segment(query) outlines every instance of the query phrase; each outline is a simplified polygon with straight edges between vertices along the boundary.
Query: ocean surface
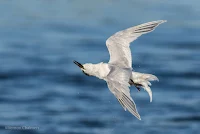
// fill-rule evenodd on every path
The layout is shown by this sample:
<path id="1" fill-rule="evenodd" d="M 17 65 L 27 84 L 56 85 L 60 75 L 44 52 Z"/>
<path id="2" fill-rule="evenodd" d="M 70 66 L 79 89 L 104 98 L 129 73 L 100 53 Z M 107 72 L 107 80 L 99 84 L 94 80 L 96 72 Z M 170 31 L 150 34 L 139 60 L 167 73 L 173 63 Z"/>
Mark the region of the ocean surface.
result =
<path id="1" fill-rule="evenodd" d="M 167 0 L 103 0 L 99 1 L 89 0 L 40 0 L 36 1 L 26 0 L 2 0 L 0 3 L 0 133 L 3 134 L 200 134 L 200 19 L 200 0 L 175 0 L 171 1 Z M 152 82 L 153 102 L 150 104 L 148 94 L 142 89 L 139 93 L 135 87 L 131 87 L 131 95 L 135 101 L 142 119 L 141 122 L 128 112 L 124 111 L 114 96 L 108 90 L 106 82 L 93 77 L 89 77 L 83 74 L 80 70 L 73 62 L 73 59 L 81 63 L 88 63 L 109 62 L 109 55 L 105 43 L 106 39 L 114 33 L 123 29 L 146 22 L 161 19 L 169 21 L 161 25 L 154 31 L 139 38 L 131 45 L 133 60 L 133 68 L 135 71 L 154 74 L 159 78 L 160 82 Z"/>

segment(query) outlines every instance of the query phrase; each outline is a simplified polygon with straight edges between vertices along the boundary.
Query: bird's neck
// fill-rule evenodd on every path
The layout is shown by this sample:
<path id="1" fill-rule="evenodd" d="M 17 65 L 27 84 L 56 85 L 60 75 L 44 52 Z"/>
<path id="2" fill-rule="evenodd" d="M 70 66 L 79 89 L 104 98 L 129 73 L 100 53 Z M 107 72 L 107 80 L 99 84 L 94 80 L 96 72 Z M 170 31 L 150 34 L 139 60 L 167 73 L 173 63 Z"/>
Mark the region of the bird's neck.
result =
<path id="1" fill-rule="evenodd" d="M 100 79 L 105 79 L 105 78 L 108 74 L 110 71 L 110 70 L 107 63 L 100 62 L 102 63 L 94 64 L 93 65 L 92 70 L 92 74 L 91 75 L 98 77 Z"/>

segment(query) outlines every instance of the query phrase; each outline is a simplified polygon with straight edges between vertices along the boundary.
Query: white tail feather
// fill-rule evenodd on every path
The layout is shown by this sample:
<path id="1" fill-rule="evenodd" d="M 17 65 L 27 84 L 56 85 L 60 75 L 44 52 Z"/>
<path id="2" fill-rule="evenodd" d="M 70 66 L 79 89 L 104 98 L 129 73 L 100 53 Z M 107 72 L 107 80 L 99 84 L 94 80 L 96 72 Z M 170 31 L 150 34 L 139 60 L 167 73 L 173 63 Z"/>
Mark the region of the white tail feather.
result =
<path id="1" fill-rule="evenodd" d="M 152 94 L 151 87 L 150 89 L 151 83 L 148 81 L 159 81 L 159 80 L 155 75 L 149 74 L 140 73 L 136 72 L 132 72 L 132 78 L 131 78 L 134 83 L 134 84 L 139 85 L 145 90 L 148 92 L 150 98 L 150 102 L 152 102 Z"/>

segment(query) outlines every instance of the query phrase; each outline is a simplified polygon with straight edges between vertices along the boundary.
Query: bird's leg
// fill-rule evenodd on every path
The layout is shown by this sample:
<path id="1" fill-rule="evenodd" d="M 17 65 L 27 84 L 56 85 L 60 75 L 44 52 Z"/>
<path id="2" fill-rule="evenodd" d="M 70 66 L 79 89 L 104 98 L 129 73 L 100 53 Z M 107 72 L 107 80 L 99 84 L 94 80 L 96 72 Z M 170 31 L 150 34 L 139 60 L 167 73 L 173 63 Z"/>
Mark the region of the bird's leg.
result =
<path id="1" fill-rule="evenodd" d="M 131 85 L 135 85 L 132 79 L 129 79 L 129 84 Z"/>
<path id="2" fill-rule="evenodd" d="M 130 86 L 131 85 L 134 85 L 137 89 L 139 92 L 141 90 L 140 87 L 141 86 L 143 85 L 135 83 L 134 82 L 131 78 L 129 81 Z"/>
<path id="3" fill-rule="evenodd" d="M 139 86 L 135 85 L 135 86 L 138 90 L 139 92 L 141 90 Z"/>

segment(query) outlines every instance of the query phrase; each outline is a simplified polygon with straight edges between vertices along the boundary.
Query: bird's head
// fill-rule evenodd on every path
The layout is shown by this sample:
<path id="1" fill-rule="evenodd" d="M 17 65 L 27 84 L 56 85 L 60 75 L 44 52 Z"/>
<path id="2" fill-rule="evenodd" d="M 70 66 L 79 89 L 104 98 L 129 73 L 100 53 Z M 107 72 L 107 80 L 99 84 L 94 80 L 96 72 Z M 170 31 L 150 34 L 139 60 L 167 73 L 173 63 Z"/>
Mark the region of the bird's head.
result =
<path id="1" fill-rule="evenodd" d="M 76 61 L 73 62 L 82 70 L 82 71 L 85 75 L 90 76 L 93 74 L 93 68 L 92 64 L 87 63 L 89 64 L 82 64 Z"/>

